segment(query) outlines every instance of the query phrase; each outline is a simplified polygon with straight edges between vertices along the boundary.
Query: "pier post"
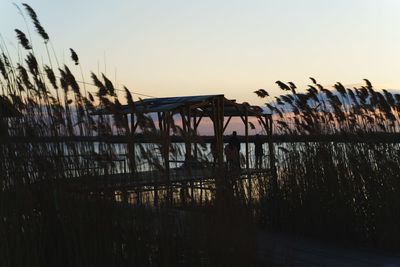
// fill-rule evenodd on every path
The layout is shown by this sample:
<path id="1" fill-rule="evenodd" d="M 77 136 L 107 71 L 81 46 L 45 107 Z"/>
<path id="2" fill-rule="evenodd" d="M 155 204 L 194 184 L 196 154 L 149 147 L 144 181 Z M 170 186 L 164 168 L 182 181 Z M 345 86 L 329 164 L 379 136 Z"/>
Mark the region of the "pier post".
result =
<path id="1" fill-rule="evenodd" d="M 245 158 L 246 162 L 246 166 L 247 176 L 249 173 L 249 137 L 248 120 L 248 113 L 247 108 L 246 106 L 245 111 L 244 123 L 245 125 L 245 154 L 246 152 Z"/>
<path id="2" fill-rule="evenodd" d="M 230 182 L 226 179 L 224 169 L 224 160 L 223 156 L 224 150 L 223 146 L 224 144 L 223 134 L 224 122 L 224 96 L 222 95 L 220 96 L 216 96 L 213 100 L 213 120 L 215 140 L 215 147 L 217 155 L 216 164 L 215 180 L 216 182 L 216 198 L 221 208 L 225 209 L 230 204 L 233 197 L 232 188 L 230 188 Z"/>
<path id="3" fill-rule="evenodd" d="M 246 174 L 248 179 L 247 180 L 249 184 L 248 185 L 248 191 L 249 203 L 253 202 L 252 201 L 252 180 L 250 179 L 250 175 L 249 156 L 249 130 L 248 113 L 248 109 L 249 108 L 245 107 L 245 116 L 244 120 L 245 128 L 245 148 L 246 158 L 245 156 L 246 164 Z M 242 182 L 243 184 L 243 181 L 239 181 Z"/>
<path id="4" fill-rule="evenodd" d="M 269 149 L 269 155 L 270 165 L 272 177 L 272 182 L 271 184 L 272 188 L 272 192 L 275 196 L 276 195 L 278 191 L 278 182 L 276 164 L 274 147 L 272 139 L 273 129 L 273 122 L 272 117 L 270 114 L 269 116 L 265 116 L 267 124 L 268 145 Z"/>
<path id="5" fill-rule="evenodd" d="M 171 140 L 170 139 L 170 132 L 171 122 L 172 116 L 170 111 L 165 111 L 163 112 L 158 112 L 158 119 L 160 134 L 161 154 L 163 160 L 164 166 L 164 171 L 165 177 L 160 177 L 166 179 L 166 185 L 167 199 L 166 203 L 171 206 L 173 202 L 173 197 L 171 180 L 170 175 L 170 164 L 169 157 Z"/>
<path id="6" fill-rule="evenodd" d="M 132 180 L 133 179 L 135 179 L 136 168 L 135 153 L 135 143 L 134 136 L 136 128 L 135 121 L 135 117 L 134 113 L 131 113 L 130 116 L 130 121 L 131 127 L 130 136 L 128 144 L 128 151 L 129 167 Z"/>

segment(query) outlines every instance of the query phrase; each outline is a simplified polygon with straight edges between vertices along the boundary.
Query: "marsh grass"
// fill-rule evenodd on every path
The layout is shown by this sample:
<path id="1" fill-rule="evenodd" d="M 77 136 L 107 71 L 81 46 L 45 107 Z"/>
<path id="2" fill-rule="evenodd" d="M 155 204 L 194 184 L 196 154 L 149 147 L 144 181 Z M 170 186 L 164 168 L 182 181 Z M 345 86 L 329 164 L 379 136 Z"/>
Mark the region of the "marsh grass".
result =
<path id="1" fill-rule="evenodd" d="M 237 231 L 237 224 L 228 223 L 224 220 L 224 226 L 220 228 L 214 224 L 222 221 L 213 219 L 212 214 L 190 213 L 167 209 L 152 210 L 141 207 L 135 207 L 122 205 L 118 206 L 109 201 L 80 199 L 69 195 L 59 195 L 60 206 L 58 212 L 42 209 L 40 214 L 25 214 L 20 218 L 11 215 L 1 227 L 3 231 L 2 235 L 7 242 L 2 242 L 2 259 L 3 266 L 130 266 L 134 265 L 145 266 L 218 266 L 227 264 L 231 266 L 241 266 L 250 260 L 247 256 L 252 254 L 251 248 L 254 243 L 247 231 L 243 229 L 235 235 L 231 235 L 232 231 Z M 51 198 L 43 201 L 51 202 Z M 223 233 L 216 229 L 224 229 Z M 239 236 L 244 232 L 246 236 Z"/>
<path id="2" fill-rule="evenodd" d="M 336 141 L 301 141 L 280 143 L 276 143 L 279 192 L 275 198 L 265 197 L 263 206 L 266 224 L 303 234 L 335 240 L 354 242 L 385 248 L 396 249 L 400 247 L 400 232 L 397 226 L 400 222 L 400 175 L 400 145 L 394 136 L 399 133 L 399 125 L 400 95 L 386 90 L 381 91 L 375 90 L 369 81 L 365 80 L 366 85 L 359 88 L 346 88 L 340 83 L 335 84 L 334 90 L 328 90 L 312 79 L 313 84 L 303 93 L 298 93 L 295 84 L 277 82 L 281 89 L 291 93 L 277 97 L 266 105 L 277 119 L 274 126 L 276 134 L 295 137 L 315 137 L 315 140 L 325 136 L 334 136 Z M 277 201 L 278 211 L 274 211 L 272 199 Z M 256 93 L 262 97 L 269 97 L 261 91 Z"/>
<path id="3" fill-rule="evenodd" d="M 164 171 L 165 163 L 160 155 L 166 150 L 154 118 L 136 111 L 131 91 L 125 87 L 122 92 L 104 75 L 91 74 L 92 88 L 86 90 L 74 76 L 74 70 L 66 66 L 55 68 L 52 63 L 59 61 L 50 55 L 51 40 L 39 21 L 36 13 L 29 6 L 23 5 L 46 49 L 48 64 L 40 65 L 37 60 L 36 46 L 30 35 L 19 29 L 15 31 L 23 52 L 18 59 L 12 58 L 5 46 L 0 46 L 0 240 L 0 266 L 252 266 L 255 262 L 255 230 L 250 218 L 260 218 L 264 225 L 319 237 L 352 241 L 394 249 L 400 246 L 400 234 L 397 226 L 400 222 L 399 175 L 400 146 L 395 142 L 382 142 L 372 136 L 379 134 L 398 134 L 400 123 L 400 95 L 389 92 L 375 90 L 367 79 L 365 86 L 349 89 L 337 82 L 334 90 L 328 90 L 314 80 L 305 93 L 298 93 L 295 84 L 278 82 L 279 87 L 289 92 L 265 104 L 275 119 L 274 134 L 298 137 L 317 136 L 337 136 L 338 142 L 297 142 L 275 143 L 278 184 L 278 192 L 271 192 L 268 177 L 260 176 L 251 181 L 231 183 L 234 198 L 214 206 L 215 190 L 210 192 L 210 203 L 204 205 L 193 203 L 188 207 L 163 204 L 156 208 L 115 201 L 115 191 L 100 189 L 102 175 L 121 172 L 118 159 L 121 153 L 129 155 L 125 160 L 127 172 L 133 173 L 146 170 Z M 129 117 L 120 113 L 122 103 L 129 105 L 137 120 L 139 133 L 155 140 L 152 144 L 117 144 L 106 141 L 113 136 L 136 137 L 129 122 Z M 183 157 L 185 151 L 172 145 L 168 148 L 175 158 Z M 71 48 L 71 62 L 82 71 L 77 53 Z M 91 115 L 99 109 L 111 110 L 111 115 Z M 182 129 L 177 125 L 171 125 L 172 133 L 182 135 Z M 258 96 L 269 99 L 266 90 L 257 90 Z M 362 137 L 364 141 L 347 141 L 347 136 Z M 98 137 L 94 143 L 78 137 Z M 136 146 L 134 155 L 131 146 Z"/>
<path id="4" fill-rule="evenodd" d="M 112 135 L 134 137 L 127 116 L 120 113 L 121 103 L 128 103 L 138 122 L 138 132 L 155 139 L 152 145 L 137 144 L 136 152 L 128 157 L 126 167 L 128 172 L 134 173 L 142 168 L 140 164 L 146 164 L 147 168 L 163 170 L 160 154 L 164 150 L 159 132 L 152 117 L 136 112 L 131 91 L 125 87 L 122 94 L 105 75 L 91 75 L 94 90 L 82 91 L 80 84 L 67 64 L 54 69 L 52 62 L 58 62 L 57 58 L 51 56 L 48 48 L 52 41 L 42 26 L 35 11 L 28 4 L 22 4 L 46 49 L 47 57 L 43 66 L 38 63 L 35 44 L 32 37 L 19 29 L 15 31 L 22 50 L 20 57 L 13 59 L 4 45 L 0 46 L 0 126 L 0 266 L 222 266 L 243 266 L 252 261 L 251 252 L 254 243 L 251 224 L 244 215 L 238 220 L 226 220 L 233 212 L 228 213 L 223 216 L 212 208 L 180 211 L 171 206 L 148 207 L 115 202 L 115 192 L 98 188 L 102 175 L 121 172 L 116 160 L 121 152 L 130 152 L 130 144 L 119 145 L 106 141 Z M 98 108 L 113 111 L 111 116 L 103 115 L 91 116 Z M 71 48 L 71 58 L 74 65 L 80 65 L 77 53 Z M 97 141 L 85 141 L 82 137 L 103 137 Z M 173 130 L 179 133 L 179 126 L 172 125 Z M 182 153 L 170 147 L 174 153 Z"/>

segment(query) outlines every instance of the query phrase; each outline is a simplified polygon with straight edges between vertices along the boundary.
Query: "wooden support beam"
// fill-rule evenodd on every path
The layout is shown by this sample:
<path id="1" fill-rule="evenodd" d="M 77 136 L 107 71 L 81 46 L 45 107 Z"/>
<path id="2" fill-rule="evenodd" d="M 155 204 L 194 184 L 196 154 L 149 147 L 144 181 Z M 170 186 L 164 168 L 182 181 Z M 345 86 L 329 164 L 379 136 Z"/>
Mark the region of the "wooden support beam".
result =
<path id="1" fill-rule="evenodd" d="M 193 109 L 202 108 L 210 107 L 211 106 L 209 101 L 207 100 L 208 101 L 204 101 L 194 104 L 192 104 L 190 105 L 190 109 L 195 110 Z"/>
<path id="2" fill-rule="evenodd" d="M 185 143 L 185 153 L 186 159 L 190 158 L 191 154 L 191 129 L 190 110 L 189 108 L 185 108 L 181 110 L 182 125 L 183 135 Z"/>
<path id="3" fill-rule="evenodd" d="M 271 182 L 272 190 L 273 194 L 276 195 L 278 191 L 278 182 L 276 165 L 274 145 L 272 141 L 273 127 L 273 123 L 272 116 L 270 115 L 265 115 L 265 119 L 267 127 L 267 135 L 268 141 L 269 155 L 270 165 L 272 176 L 272 184 Z"/>
<path id="4" fill-rule="evenodd" d="M 229 116 L 229 117 L 223 128 L 223 131 L 224 133 L 228 125 L 232 118 L 232 116 Z"/>
<path id="5" fill-rule="evenodd" d="M 160 126 L 162 130 L 160 133 L 161 135 L 162 157 L 164 161 L 165 177 L 167 188 L 167 203 L 171 206 L 173 201 L 172 190 L 170 172 L 170 168 L 169 164 L 170 164 L 169 156 L 171 140 L 170 135 L 171 119 L 172 119 L 170 111 L 166 111 L 159 115 L 159 119 L 161 119 L 161 124 Z"/>
<path id="6" fill-rule="evenodd" d="M 186 108 L 186 112 L 187 120 L 186 119 L 187 127 L 187 139 L 186 143 L 187 151 L 186 149 L 187 153 L 188 159 L 190 159 L 192 155 L 192 139 L 193 131 L 191 125 L 191 110 L 188 106 L 188 108 Z"/>
<path id="7" fill-rule="evenodd" d="M 194 111 L 193 114 L 193 133 L 196 137 L 198 133 L 197 132 L 198 125 L 197 120 L 196 111 Z M 194 158 L 197 162 L 198 154 L 198 149 L 197 138 L 194 138 Z M 200 117 L 199 119 L 200 121 L 202 117 Z"/>
<path id="8" fill-rule="evenodd" d="M 169 149 L 171 141 L 170 138 L 170 128 L 171 118 L 170 111 L 166 111 L 164 112 L 158 112 L 158 119 L 160 134 L 161 139 L 160 142 L 162 148 L 161 151 L 164 164 L 165 173 L 166 179 L 168 182 L 170 180 L 170 176 L 169 157 Z"/>
<path id="9" fill-rule="evenodd" d="M 165 125 L 164 123 L 165 133 L 165 152 L 166 164 L 166 168 L 167 180 L 170 181 L 170 175 L 169 156 L 171 140 L 170 136 L 171 120 L 171 115 L 170 111 L 167 111 L 163 113 L 165 115 L 164 119 Z"/>
<path id="10" fill-rule="evenodd" d="M 158 119 L 159 129 L 161 134 L 163 132 L 163 128 L 164 128 L 163 122 L 165 115 L 161 112 L 157 112 Z"/>
<path id="11" fill-rule="evenodd" d="M 135 113 L 131 113 L 132 132 L 132 139 L 134 139 L 133 137 L 137 129 L 140 122 L 140 120 L 138 117 L 135 123 Z M 137 170 L 136 161 L 135 157 L 136 157 L 135 147 L 135 143 L 133 142 L 132 146 L 134 167 L 133 166 L 133 171 L 131 171 L 133 179 L 136 179 L 136 174 Z M 136 202 L 137 204 L 141 204 L 141 192 L 139 191 L 135 191 L 136 197 Z M 143 118 L 142 114 L 141 115 L 142 117 L 140 118 Z"/>
<path id="12" fill-rule="evenodd" d="M 134 137 L 136 129 L 135 125 L 138 123 L 135 124 L 135 118 L 134 113 L 131 113 L 130 116 L 130 120 L 131 128 L 129 141 L 128 146 L 129 162 L 130 168 L 130 172 L 132 176 L 132 179 L 135 179 L 136 167 L 136 161 L 135 156 L 136 158 L 135 143 Z"/>
<path id="13" fill-rule="evenodd" d="M 250 169 L 249 162 L 249 136 L 248 118 L 247 107 L 245 111 L 245 117 L 244 115 L 245 121 L 244 120 L 245 128 L 245 152 L 246 166 L 247 174 L 249 171 L 249 167 Z"/>
<path id="14" fill-rule="evenodd" d="M 196 120 L 198 121 L 194 123 L 195 127 L 195 129 L 197 129 L 203 117 L 203 115 L 201 114 L 198 120 Z M 196 132 L 197 134 L 197 131 Z"/>
<path id="15" fill-rule="evenodd" d="M 208 116 L 211 120 L 212 121 L 214 122 L 214 111 L 211 112 L 211 114 L 208 110 L 201 108 L 200 108 L 202 112 Z M 212 109 L 214 109 L 214 105 L 213 104 Z"/>
<path id="16" fill-rule="evenodd" d="M 224 99 L 224 104 L 227 103 L 235 108 L 239 113 L 240 114 L 244 111 L 239 108 L 244 107 L 244 105 L 241 105 L 235 102 L 237 100 L 232 100 Z M 244 116 L 240 115 L 238 116 L 242 119 L 243 123 L 245 120 Z M 247 110 L 247 107 L 246 108 Z"/>
<path id="17" fill-rule="evenodd" d="M 187 165 L 188 169 L 187 168 L 190 177 L 192 173 L 192 171 L 190 165 L 192 161 L 192 143 L 191 145 L 192 139 L 191 118 L 191 112 L 190 107 L 186 107 L 182 109 L 180 115 L 181 113 L 182 124 L 185 146 L 185 161 L 190 164 Z"/>
<path id="18" fill-rule="evenodd" d="M 216 162 L 216 170 L 215 174 L 217 195 L 217 199 L 221 204 L 229 202 L 229 198 L 230 194 L 228 183 L 224 178 L 223 146 L 224 142 L 223 137 L 223 130 L 224 108 L 224 96 L 218 96 L 213 99 L 213 121 L 215 141 L 215 147 L 217 155 Z"/>

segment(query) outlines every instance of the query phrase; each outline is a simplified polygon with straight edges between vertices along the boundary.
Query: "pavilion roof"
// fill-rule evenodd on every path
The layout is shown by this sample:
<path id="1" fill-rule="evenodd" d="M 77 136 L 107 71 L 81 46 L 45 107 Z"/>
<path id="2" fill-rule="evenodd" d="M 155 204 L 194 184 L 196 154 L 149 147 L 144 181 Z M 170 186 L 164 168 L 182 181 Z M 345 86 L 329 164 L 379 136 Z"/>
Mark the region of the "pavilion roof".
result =
<path id="1" fill-rule="evenodd" d="M 140 100 L 134 102 L 134 109 L 133 108 L 129 105 L 123 105 L 119 111 L 124 114 L 128 114 L 133 113 L 133 110 L 137 112 L 150 113 L 169 111 L 175 112 L 188 107 L 196 110 L 196 115 L 212 112 L 212 101 L 217 97 L 224 97 L 224 116 L 243 116 L 247 114 L 249 116 L 258 116 L 263 115 L 263 110 L 258 106 L 251 106 L 247 103 L 238 103 L 234 100 L 228 100 L 221 94 L 216 95 L 208 95 L 186 96 L 156 98 L 149 98 Z M 103 114 L 112 114 L 114 111 L 104 108 L 93 113 L 98 115 Z"/>

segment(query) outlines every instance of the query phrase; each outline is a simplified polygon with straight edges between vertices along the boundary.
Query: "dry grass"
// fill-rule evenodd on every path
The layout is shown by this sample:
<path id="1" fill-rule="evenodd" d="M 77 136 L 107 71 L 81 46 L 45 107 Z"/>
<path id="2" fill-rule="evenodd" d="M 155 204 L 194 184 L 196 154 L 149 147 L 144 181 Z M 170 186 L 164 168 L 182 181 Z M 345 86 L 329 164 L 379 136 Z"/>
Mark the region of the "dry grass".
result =
<path id="1" fill-rule="evenodd" d="M 116 160 L 121 152 L 129 153 L 129 145 L 118 145 L 105 141 L 72 141 L 78 136 L 95 137 L 117 135 L 132 136 L 132 128 L 126 116 L 119 113 L 121 102 L 128 103 L 134 112 L 133 98 L 129 90 L 125 88 L 125 96 L 121 99 L 111 81 L 104 74 L 99 77 L 92 72 L 92 80 L 97 92 L 82 92 L 81 86 L 68 66 L 53 69 L 52 62 L 58 62 L 57 58 L 51 57 L 47 45 L 52 43 L 32 8 L 24 3 L 25 9 L 46 48 L 48 64 L 42 66 L 38 63 L 35 46 L 30 36 L 19 30 L 15 30 L 22 49 L 23 60 L 15 60 L 9 55 L 6 47 L 0 46 L 0 130 L 0 266 L 219 266 L 223 265 L 242 266 L 252 262 L 251 249 L 254 244 L 251 225 L 246 219 L 226 220 L 231 215 L 217 216 L 214 209 L 180 212 L 169 207 L 153 208 L 116 203 L 114 191 L 97 190 L 100 175 L 121 172 Z M 163 169 L 159 155 L 163 149 L 158 131 L 152 118 L 136 112 L 139 131 L 154 138 L 155 143 L 151 145 L 139 145 L 134 156 L 127 159 L 127 171 L 135 172 L 143 168 Z M 97 108 L 105 108 L 114 112 L 112 116 L 101 115 L 95 116 L 89 115 Z M 80 65 L 77 53 L 70 49 L 73 65 Z M 75 177 L 86 177 L 79 180 Z"/>
<path id="2" fill-rule="evenodd" d="M 266 104 L 279 120 L 275 121 L 276 133 L 291 136 L 301 136 L 305 137 L 333 135 L 338 137 L 336 142 L 298 142 L 276 143 L 279 189 L 277 199 L 278 211 L 274 210 L 271 197 L 265 198 L 264 213 L 266 223 L 273 223 L 283 228 L 320 237 L 344 240 L 395 249 L 400 246 L 400 232 L 397 226 L 400 222 L 400 201 L 399 197 L 400 187 L 399 165 L 400 146 L 399 142 L 385 142 L 384 138 L 378 142 L 373 136 L 380 135 L 398 134 L 399 130 L 400 95 L 391 93 L 385 90 L 381 92 L 374 89 L 370 82 L 366 79 L 366 85 L 359 88 L 347 89 L 337 82 L 334 91 L 325 89 L 314 80 L 305 93 L 297 93 L 294 84 L 277 83 L 283 90 L 291 90 L 293 94 L 278 96 L 275 102 Z M 364 142 L 348 142 L 346 136 L 358 136 L 363 137 Z"/>

